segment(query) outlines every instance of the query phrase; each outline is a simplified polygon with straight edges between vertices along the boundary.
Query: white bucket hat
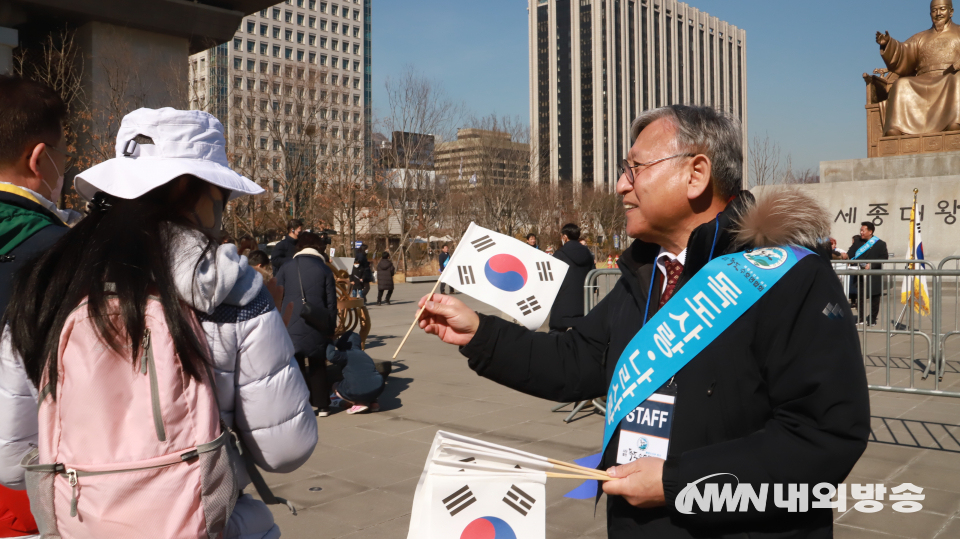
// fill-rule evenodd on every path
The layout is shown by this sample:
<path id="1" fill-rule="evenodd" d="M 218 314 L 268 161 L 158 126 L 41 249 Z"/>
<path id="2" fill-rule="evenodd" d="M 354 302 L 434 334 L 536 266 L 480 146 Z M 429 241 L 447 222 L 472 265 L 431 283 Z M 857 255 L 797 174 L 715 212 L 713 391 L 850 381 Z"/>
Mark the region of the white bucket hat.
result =
<path id="1" fill-rule="evenodd" d="M 116 157 L 98 164 L 78 174 L 75 179 L 75 189 L 88 202 L 100 190 L 118 198 L 134 199 L 182 175 L 189 174 L 231 192 L 230 199 L 265 192 L 256 183 L 230 169 L 227 160 L 222 124 L 211 114 L 201 111 L 166 108 L 156 109 L 140 108 L 123 117 L 117 136 Z"/>

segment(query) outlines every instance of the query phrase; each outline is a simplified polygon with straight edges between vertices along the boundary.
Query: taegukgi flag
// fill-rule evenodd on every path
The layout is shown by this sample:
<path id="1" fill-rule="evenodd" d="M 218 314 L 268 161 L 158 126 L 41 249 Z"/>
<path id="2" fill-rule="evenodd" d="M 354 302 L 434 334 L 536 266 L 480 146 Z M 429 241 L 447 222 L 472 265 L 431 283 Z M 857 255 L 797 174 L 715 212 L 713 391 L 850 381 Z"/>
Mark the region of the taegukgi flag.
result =
<path id="1" fill-rule="evenodd" d="M 414 496 L 408 539 L 545 539 L 545 469 L 552 467 L 543 457 L 438 430 Z"/>
<path id="2" fill-rule="evenodd" d="M 535 330 L 541 326 L 547 317 L 568 269 L 567 264 L 514 238 L 491 231 L 471 223 L 441 276 L 441 281 L 512 316 L 530 330 Z"/>
<path id="3" fill-rule="evenodd" d="M 901 298 L 902 305 L 911 301 L 911 295 L 914 309 L 920 315 L 930 315 L 930 302 L 926 276 L 914 276 L 913 278 L 907 277 L 902 281 Z M 915 194 L 910 220 L 911 232 L 907 256 L 906 258 L 912 260 L 924 260 L 923 244 L 922 243 L 920 221 L 917 217 L 916 206 L 916 196 Z M 925 263 L 914 264 L 910 263 L 908 269 L 924 269 Z"/>

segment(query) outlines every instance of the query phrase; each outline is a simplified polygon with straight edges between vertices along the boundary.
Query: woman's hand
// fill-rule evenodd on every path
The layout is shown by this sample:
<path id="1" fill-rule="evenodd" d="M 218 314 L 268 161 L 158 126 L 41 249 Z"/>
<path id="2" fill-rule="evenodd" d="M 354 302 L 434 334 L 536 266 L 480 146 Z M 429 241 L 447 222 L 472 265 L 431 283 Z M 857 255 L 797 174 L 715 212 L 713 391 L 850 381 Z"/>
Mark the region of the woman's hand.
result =
<path id="1" fill-rule="evenodd" d="M 624 465 L 612 467 L 607 470 L 608 474 L 618 479 L 603 482 L 603 491 L 609 495 L 620 495 L 631 505 L 641 508 L 648 508 L 664 506 L 666 502 L 662 482 L 662 475 L 664 460 L 652 457 L 643 457 Z"/>
<path id="2" fill-rule="evenodd" d="M 468 344 L 475 334 L 479 325 L 479 316 L 461 301 L 450 296 L 438 294 L 433 294 L 432 298 L 428 295 L 423 297 L 419 302 L 419 307 L 425 307 L 424 311 L 419 320 L 419 327 L 427 333 L 434 334 L 440 337 L 443 342 L 460 346 Z"/>

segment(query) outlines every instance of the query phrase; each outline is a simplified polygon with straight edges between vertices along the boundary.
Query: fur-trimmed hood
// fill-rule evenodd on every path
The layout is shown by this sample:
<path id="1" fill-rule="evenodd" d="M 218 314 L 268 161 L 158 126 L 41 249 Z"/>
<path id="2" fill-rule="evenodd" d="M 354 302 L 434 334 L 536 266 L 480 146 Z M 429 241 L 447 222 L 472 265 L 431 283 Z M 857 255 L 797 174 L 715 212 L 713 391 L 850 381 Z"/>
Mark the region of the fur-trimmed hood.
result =
<path id="1" fill-rule="evenodd" d="M 737 246 L 762 247 L 785 245 L 798 245 L 815 250 L 822 239 L 829 236 L 831 225 L 829 215 L 825 208 L 810 196 L 795 188 L 787 187 L 764 188 L 754 200 L 746 203 L 734 219 L 734 241 Z"/>

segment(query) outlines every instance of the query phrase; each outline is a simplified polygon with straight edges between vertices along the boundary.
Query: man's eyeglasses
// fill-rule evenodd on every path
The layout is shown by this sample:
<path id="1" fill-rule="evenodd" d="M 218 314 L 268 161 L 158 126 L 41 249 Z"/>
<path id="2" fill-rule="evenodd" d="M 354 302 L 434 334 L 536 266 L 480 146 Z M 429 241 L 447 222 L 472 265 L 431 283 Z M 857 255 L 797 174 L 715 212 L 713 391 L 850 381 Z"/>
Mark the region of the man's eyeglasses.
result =
<path id="1" fill-rule="evenodd" d="M 635 178 L 633 174 L 633 168 L 644 167 L 648 167 L 667 160 L 680 157 L 693 157 L 697 155 L 693 153 L 681 153 L 650 161 L 646 163 L 638 163 L 635 165 L 630 165 L 626 159 L 622 160 L 619 166 L 619 176 L 626 175 L 631 186 L 633 186 Z"/>

